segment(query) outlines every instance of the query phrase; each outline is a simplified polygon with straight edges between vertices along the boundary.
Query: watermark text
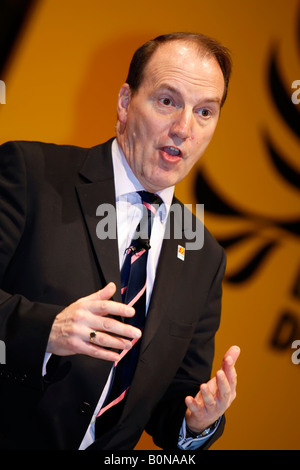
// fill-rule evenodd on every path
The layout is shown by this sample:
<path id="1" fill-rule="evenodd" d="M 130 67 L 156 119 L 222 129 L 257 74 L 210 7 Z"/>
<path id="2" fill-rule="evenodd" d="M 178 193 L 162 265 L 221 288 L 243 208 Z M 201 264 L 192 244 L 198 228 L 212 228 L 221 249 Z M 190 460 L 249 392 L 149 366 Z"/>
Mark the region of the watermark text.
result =
<path id="1" fill-rule="evenodd" d="M 291 97 L 291 101 L 292 99 L 293 104 L 298 105 L 300 102 L 300 80 L 294 80 L 291 87 L 293 89 L 297 89 L 292 93 Z"/>
<path id="2" fill-rule="evenodd" d="M 192 204 L 183 205 L 176 203 L 171 205 L 164 234 L 164 239 L 168 239 L 183 240 L 183 234 L 186 241 L 185 246 L 185 250 L 198 250 L 202 248 L 204 243 L 204 204 L 196 204 L 194 208 Z M 117 239 L 117 215 L 115 206 L 107 203 L 97 206 L 96 215 L 100 219 L 96 227 L 96 234 L 98 238 L 102 240 L 109 239 Z M 148 227 L 141 223 L 135 234 L 134 238 L 145 238 L 145 233 L 148 233 Z M 142 221 L 148 220 L 144 215 L 147 210 L 143 204 L 138 204 L 142 217 Z M 192 210 L 195 209 L 196 219 L 193 215 Z"/>
<path id="3" fill-rule="evenodd" d="M 6 346 L 4 341 L 0 340 L 0 364 L 6 364 Z"/>
<path id="4" fill-rule="evenodd" d="M 295 349 L 295 350 L 292 355 L 291 358 L 293 364 L 298 365 L 300 362 L 300 340 L 294 340 L 291 347 L 293 348 L 291 349 Z"/>
<path id="5" fill-rule="evenodd" d="M 6 104 L 6 86 L 4 81 L 0 80 L 0 104 Z"/>

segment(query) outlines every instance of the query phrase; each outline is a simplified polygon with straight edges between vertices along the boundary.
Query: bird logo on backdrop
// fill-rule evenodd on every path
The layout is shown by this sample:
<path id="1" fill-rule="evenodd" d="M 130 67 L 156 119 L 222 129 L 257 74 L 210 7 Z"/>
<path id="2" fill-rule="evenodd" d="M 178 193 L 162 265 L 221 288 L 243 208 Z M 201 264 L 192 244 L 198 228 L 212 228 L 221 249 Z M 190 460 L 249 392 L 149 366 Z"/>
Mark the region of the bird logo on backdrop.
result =
<path id="1" fill-rule="evenodd" d="M 267 210 L 263 215 L 240 209 L 238 204 L 234 205 L 219 195 L 212 182 L 206 175 L 204 170 L 198 170 L 195 182 L 195 192 L 196 200 L 205 203 L 205 211 L 217 217 L 228 218 L 228 225 L 233 221 L 242 220 L 247 222 L 247 228 L 239 231 L 233 231 L 231 236 L 219 234 L 215 235 L 219 242 L 226 250 L 229 261 L 233 251 L 240 250 L 240 259 L 238 268 L 228 269 L 225 278 L 225 282 L 236 287 L 251 281 L 259 272 L 268 261 L 276 249 L 292 237 L 300 243 L 300 207 L 298 216 L 283 220 L 278 216 L 268 215 Z M 300 138 L 300 79 L 300 68 L 298 77 L 292 77 L 289 88 L 282 77 L 289 72 L 281 70 L 279 63 L 279 46 L 270 46 L 270 56 L 266 59 L 267 79 L 267 85 L 276 115 L 280 120 L 280 124 L 298 146 Z M 266 122 L 259 131 L 264 150 L 263 158 L 267 159 L 271 169 L 282 183 L 282 192 L 287 184 L 294 191 L 296 195 L 300 196 L 300 173 L 296 166 L 290 163 L 297 155 L 290 155 L 290 150 L 286 146 L 285 153 L 277 148 L 272 131 L 268 129 Z M 275 327 L 270 336 L 270 346 L 279 350 L 290 348 L 293 340 L 300 338 L 300 321 L 299 312 L 287 309 L 283 311 L 276 312 L 278 316 Z M 293 275 L 293 280 L 289 294 L 300 308 L 300 255 L 299 257 L 298 268 Z M 251 256 L 242 253 L 241 246 L 255 240 L 259 242 Z M 300 15 L 299 13 L 296 31 L 296 49 L 300 58 Z M 294 43 L 291 47 L 295 47 Z"/>

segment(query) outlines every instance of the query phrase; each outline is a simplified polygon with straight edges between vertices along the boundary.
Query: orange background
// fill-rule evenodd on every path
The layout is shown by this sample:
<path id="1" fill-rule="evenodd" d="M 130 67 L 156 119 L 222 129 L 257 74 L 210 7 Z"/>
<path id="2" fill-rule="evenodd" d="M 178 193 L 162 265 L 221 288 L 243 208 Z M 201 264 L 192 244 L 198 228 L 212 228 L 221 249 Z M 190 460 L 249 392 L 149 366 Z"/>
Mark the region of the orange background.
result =
<path id="1" fill-rule="evenodd" d="M 288 165 L 299 175 L 299 141 L 275 106 L 268 79 L 271 52 L 275 47 L 282 81 L 287 93 L 292 95 L 291 83 L 300 78 L 300 49 L 297 28 L 300 21 L 300 5 L 298 0 L 255 0 L 244 2 L 236 0 L 215 0 L 210 2 L 199 0 L 174 1 L 157 0 L 147 3 L 134 0 L 130 2 L 90 0 L 43 0 L 34 8 L 13 52 L 2 80 L 6 82 L 6 104 L 0 105 L 0 143 L 10 140 L 34 140 L 90 146 L 100 143 L 114 135 L 118 90 L 126 78 L 129 61 L 135 49 L 146 40 L 166 32 L 187 30 L 201 32 L 217 38 L 233 52 L 234 70 L 228 97 L 214 138 L 205 155 L 186 180 L 177 187 L 177 194 L 184 203 L 197 203 L 194 186 L 199 169 L 203 170 L 206 180 L 219 197 L 241 213 L 239 217 L 205 211 L 205 223 L 217 238 L 231 237 L 250 231 L 252 235 L 227 248 L 228 264 L 224 292 L 222 323 L 217 336 L 214 369 L 219 367 L 223 354 L 231 344 L 238 344 L 242 350 L 238 365 L 238 396 L 227 414 L 227 425 L 224 435 L 213 445 L 212 449 L 300 449 L 298 424 L 300 419 L 299 390 L 300 365 L 292 364 L 292 339 L 300 339 L 300 236 L 284 229 L 276 221 L 300 220 L 299 187 L 290 184 L 272 165 L 263 137 L 266 132 Z M 260 249 L 271 242 L 275 245 L 252 275 L 245 282 L 234 283 L 228 278 L 243 267 Z M 282 315 L 288 312 L 293 321 L 293 338 L 288 324 L 280 329 L 280 348 L 271 342 Z M 144 433 L 137 449 L 155 449 L 151 438 Z"/>

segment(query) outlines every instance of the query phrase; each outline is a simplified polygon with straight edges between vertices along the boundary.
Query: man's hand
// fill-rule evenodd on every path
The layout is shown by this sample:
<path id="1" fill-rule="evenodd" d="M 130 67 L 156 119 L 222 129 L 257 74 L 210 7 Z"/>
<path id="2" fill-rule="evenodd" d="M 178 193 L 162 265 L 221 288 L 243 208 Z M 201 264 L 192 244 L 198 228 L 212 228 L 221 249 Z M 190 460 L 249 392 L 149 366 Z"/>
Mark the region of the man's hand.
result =
<path id="1" fill-rule="evenodd" d="M 120 320 L 107 317 L 107 315 L 111 315 L 123 317 L 132 317 L 135 313 L 134 308 L 127 305 L 110 300 L 116 290 L 115 283 L 110 283 L 101 290 L 78 300 L 69 306 L 57 315 L 52 327 L 49 337 L 47 352 L 62 356 L 78 354 L 85 354 L 93 357 L 110 361 L 116 361 L 120 358 L 118 353 L 106 348 L 111 348 L 121 350 L 129 350 L 132 346 L 130 339 L 137 339 L 141 337 L 141 331 L 133 326 L 124 323 Z M 93 343 L 90 342 L 90 332 L 96 331 L 96 335 L 93 339 Z"/>
<path id="2" fill-rule="evenodd" d="M 211 425 L 225 412 L 235 398 L 236 394 L 237 374 L 234 366 L 240 353 L 239 346 L 232 346 L 226 353 L 224 357 L 221 369 L 217 371 L 216 376 L 214 377 L 205 384 L 201 384 L 200 389 L 195 398 L 187 396 L 185 400 L 187 408 L 185 416 L 187 426 L 192 431 L 198 434 Z"/>

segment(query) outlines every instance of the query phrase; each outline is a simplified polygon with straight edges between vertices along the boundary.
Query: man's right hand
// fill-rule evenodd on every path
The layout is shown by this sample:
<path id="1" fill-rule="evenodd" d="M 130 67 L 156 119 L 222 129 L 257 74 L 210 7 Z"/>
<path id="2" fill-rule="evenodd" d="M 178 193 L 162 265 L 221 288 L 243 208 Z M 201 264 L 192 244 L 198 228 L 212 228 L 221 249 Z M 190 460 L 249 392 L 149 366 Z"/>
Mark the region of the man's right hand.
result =
<path id="1" fill-rule="evenodd" d="M 134 308 L 127 305 L 110 300 L 116 291 L 116 287 L 114 283 L 110 283 L 102 289 L 88 296 L 78 300 L 66 308 L 56 316 L 49 337 L 47 352 L 62 356 L 78 354 L 84 354 L 93 357 L 113 362 L 119 360 L 120 354 L 107 348 L 113 348 L 121 351 L 130 349 L 132 347 L 131 340 L 141 338 L 141 331 L 134 327 L 116 319 L 106 316 L 111 315 L 123 317 L 132 317 L 135 313 Z M 92 342 L 90 340 L 90 333 L 94 331 L 97 333 Z"/>

